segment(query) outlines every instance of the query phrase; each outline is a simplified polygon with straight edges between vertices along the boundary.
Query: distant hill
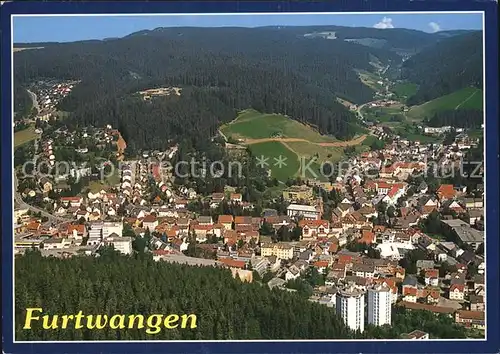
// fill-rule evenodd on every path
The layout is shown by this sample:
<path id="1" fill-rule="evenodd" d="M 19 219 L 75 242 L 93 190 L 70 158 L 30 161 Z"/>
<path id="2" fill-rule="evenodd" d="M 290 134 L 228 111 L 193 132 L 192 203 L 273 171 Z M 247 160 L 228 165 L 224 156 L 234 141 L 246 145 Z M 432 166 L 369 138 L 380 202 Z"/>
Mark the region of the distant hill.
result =
<path id="1" fill-rule="evenodd" d="M 281 113 L 315 126 L 321 134 L 331 134 L 340 139 L 348 139 L 356 134 L 356 120 L 352 112 L 336 101 L 336 96 L 356 104 L 371 101 L 375 91 L 361 82 L 355 70 L 373 70 L 371 63 L 375 57 L 382 65 L 400 60 L 398 56 L 387 50 L 372 48 L 342 41 L 334 41 L 326 45 L 317 45 L 321 39 L 311 40 L 296 34 L 306 32 L 301 28 L 160 28 L 150 31 L 141 31 L 119 39 L 65 43 L 34 43 L 45 48 L 35 51 L 27 50 L 16 53 L 14 67 L 15 82 L 25 86 L 34 81 L 45 78 L 72 79 L 81 81 L 67 98 L 60 103 L 59 108 L 71 113 L 70 118 L 74 125 L 111 125 L 123 128 L 130 149 L 160 149 L 171 139 L 187 139 L 197 145 L 213 136 L 220 125 L 234 119 L 238 110 L 252 108 L 264 113 Z M 145 102 L 132 98 L 134 92 L 150 88 L 172 86 L 184 88 L 181 97 Z"/>
<path id="2" fill-rule="evenodd" d="M 483 67 L 482 46 L 482 32 L 477 31 L 458 35 L 444 39 L 438 43 L 423 50 L 405 61 L 402 68 L 402 78 L 419 85 L 417 93 L 407 100 L 408 105 L 418 105 L 436 98 L 470 86 L 482 88 Z"/>
<path id="3" fill-rule="evenodd" d="M 417 106 L 413 106 L 407 114 L 411 117 L 429 117 L 439 112 L 450 110 L 475 110 L 482 111 L 483 107 L 483 93 L 481 89 L 471 87 L 467 87 L 447 95 L 442 96 Z"/>
<path id="4" fill-rule="evenodd" d="M 331 135 L 343 140 L 352 138 L 359 130 L 354 114 L 337 101 L 336 97 L 357 104 L 372 101 L 375 91 L 361 81 L 357 73 L 374 71 L 373 65 L 398 67 L 403 59 L 397 53 L 400 48 L 409 52 L 423 50 L 442 39 L 442 35 L 399 29 L 389 30 L 328 26 L 307 26 L 303 27 L 218 28 L 162 28 L 140 31 L 118 39 L 95 40 L 66 43 L 36 43 L 28 44 L 43 49 L 18 51 L 15 55 L 14 72 L 16 85 L 26 87 L 32 82 L 45 78 L 80 80 L 80 84 L 59 105 L 59 109 L 71 113 L 68 122 L 76 126 L 110 124 L 120 128 L 127 141 L 129 149 L 160 149 L 170 140 L 188 140 L 195 146 L 202 144 L 215 135 L 219 126 L 234 119 L 238 111 L 251 108 L 263 113 L 279 113 L 315 127 L 321 135 Z M 173 86 L 182 88 L 182 96 L 149 102 L 136 99 L 133 94 L 144 89 Z M 306 34 L 333 30 L 335 39 L 309 38 Z M 24 42 L 15 46 L 29 46 Z"/>

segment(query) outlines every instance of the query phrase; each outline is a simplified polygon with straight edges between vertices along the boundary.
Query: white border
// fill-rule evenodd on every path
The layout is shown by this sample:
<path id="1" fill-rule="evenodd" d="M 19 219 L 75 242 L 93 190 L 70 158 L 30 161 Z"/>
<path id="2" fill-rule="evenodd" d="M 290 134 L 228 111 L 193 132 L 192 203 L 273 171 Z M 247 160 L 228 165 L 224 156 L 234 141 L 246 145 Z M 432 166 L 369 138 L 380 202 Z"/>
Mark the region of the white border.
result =
<path id="1" fill-rule="evenodd" d="M 483 52 L 483 121 L 484 125 L 483 132 L 484 170 L 484 210 L 487 206 L 486 199 L 486 133 L 486 73 L 485 63 L 486 59 L 485 40 L 485 11 L 395 11 L 393 12 L 325 12 L 261 13 L 257 12 L 237 13 L 163 13 L 127 14 L 123 13 L 109 14 L 21 14 L 11 15 L 11 94 L 12 134 L 12 151 L 14 151 L 14 133 L 13 129 L 14 109 L 14 82 L 13 78 L 14 70 L 14 29 L 13 23 L 14 17 L 110 17 L 175 16 L 254 16 L 278 15 L 283 16 L 306 15 L 362 15 L 377 14 L 382 15 L 405 14 L 482 14 Z M 123 341 L 119 340 L 85 341 L 15 341 L 15 302 L 13 301 L 12 308 L 12 336 L 13 344 L 68 343 L 169 343 L 215 343 L 249 342 L 329 342 L 333 343 L 344 342 L 412 342 L 412 340 L 398 339 L 299 339 L 236 340 L 139 340 Z M 486 342 L 488 334 L 487 327 L 487 288 L 486 284 L 487 254 L 486 249 L 487 231 L 486 213 L 484 213 L 484 258 L 486 266 L 485 273 L 485 295 L 484 299 L 485 307 L 485 339 L 430 339 L 425 342 Z M 12 266 L 13 299 L 15 298 L 14 264 L 14 256 L 13 254 Z M 12 179 L 12 189 L 14 193 L 14 179 Z M 14 157 L 11 164 L 14 171 Z M 14 213 L 14 203 L 12 199 L 12 210 Z M 13 233 L 12 240 L 14 246 L 15 237 Z M 316 25 L 304 25 L 304 27 Z"/>

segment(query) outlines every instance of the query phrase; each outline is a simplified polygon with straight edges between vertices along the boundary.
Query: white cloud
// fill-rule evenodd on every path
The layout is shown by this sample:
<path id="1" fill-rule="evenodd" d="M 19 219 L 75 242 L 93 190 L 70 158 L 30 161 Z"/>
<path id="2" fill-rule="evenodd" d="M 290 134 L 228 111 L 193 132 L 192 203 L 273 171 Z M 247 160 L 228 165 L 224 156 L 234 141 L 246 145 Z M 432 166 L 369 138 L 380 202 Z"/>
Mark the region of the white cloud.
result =
<path id="1" fill-rule="evenodd" d="M 394 26 L 392 22 L 392 18 L 384 17 L 381 21 L 377 23 L 373 26 L 374 28 L 383 29 L 387 29 L 394 28 Z"/>
<path id="2" fill-rule="evenodd" d="M 428 24 L 431 29 L 431 32 L 436 33 L 434 32 L 439 32 L 441 29 L 439 24 L 435 22 L 432 22 L 428 23 Z"/>

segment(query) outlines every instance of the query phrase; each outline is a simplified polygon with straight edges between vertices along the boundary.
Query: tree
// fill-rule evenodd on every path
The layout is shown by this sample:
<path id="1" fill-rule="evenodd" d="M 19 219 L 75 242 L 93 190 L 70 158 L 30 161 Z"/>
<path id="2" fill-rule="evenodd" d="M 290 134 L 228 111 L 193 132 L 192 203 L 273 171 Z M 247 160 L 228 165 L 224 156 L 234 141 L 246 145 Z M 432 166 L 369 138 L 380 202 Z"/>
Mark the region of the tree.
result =
<path id="1" fill-rule="evenodd" d="M 407 274 L 416 274 L 417 272 L 416 262 L 419 260 L 426 260 L 432 257 L 422 250 L 417 248 L 408 252 L 402 260 L 400 260 L 399 264 L 404 268 Z"/>
<path id="2" fill-rule="evenodd" d="M 260 234 L 266 236 L 274 235 L 275 231 L 273 225 L 266 221 L 264 221 L 261 226 L 259 230 Z"/>
<path id="3" fill-rule="evenodd" d="M 387 208 L 387 215 L 389 218 L 393 218 L 396 217 L 396 209 L 392 205 Z"/>
<path id="4" fill-rule="evenodd" d="M 295 226 L 292 230 L 291 236 L 291 240 L 294 241 L 298 241 L 303 238 L 302 237 L 303 233 L 301 232 L 303 231 L 301 227 L 297 226 Z"/>
<path id="5" fill-rule="evenodd" d="M 440 234 L 442 231 L 441 219 L 440 215 L 438 211 L 434 210 L 429 214 L 427 218 L 422 221 L 421 221 L 419 225 L 422 230 L 423 231 L 430 234 Z"/>
<path id="6" fill-rule="evenodd" d="M 319 273 L 318 269 L 315 267 L 310 267 L 306 272 L 304 279 L 305 277 L 305 279 L 313 288 L 317 286 L 324 285 L 325 280 L 324 279 L 323 275 Z"/>
<path id="7" fill-rule="evenodd" d="M 274 278 L 275 274 L 271 272 L 267 271 L 269 272 L 267 272 L 263 275 L 262 280 L 263 283 L 267 283 L 272 279 Z"/>

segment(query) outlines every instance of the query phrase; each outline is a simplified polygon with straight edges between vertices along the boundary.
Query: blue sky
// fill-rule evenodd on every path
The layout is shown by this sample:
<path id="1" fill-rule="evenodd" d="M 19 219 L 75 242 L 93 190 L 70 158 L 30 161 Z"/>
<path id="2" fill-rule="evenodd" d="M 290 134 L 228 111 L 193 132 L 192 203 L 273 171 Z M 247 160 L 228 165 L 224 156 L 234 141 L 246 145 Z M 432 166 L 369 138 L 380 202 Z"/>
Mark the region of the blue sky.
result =
<path id="1" fill-rule="evenodd" d="M 266 15 L 197 15 L 125 16 L 45 17 L 14 17 L 14 42 L 18 43 L 35 42 L 62 42 L 93 39 L 100 39 L 112 37 L 121 37 L 140 30 L 162 27 L 180 27 L 184 26 L 207 27 L 224 27 L 228 26 L 243 27 L 254 27 L 274 25 L 292 26 L 319 25 L 330 25 L 385 28 L 407 28 L 430 32 L 458 29 L 482 29 L 482 14 L 389 14 L 368 14 L 325 14 L 315 15 L 311 14 L 303 15 L 284 14 Z"/>

